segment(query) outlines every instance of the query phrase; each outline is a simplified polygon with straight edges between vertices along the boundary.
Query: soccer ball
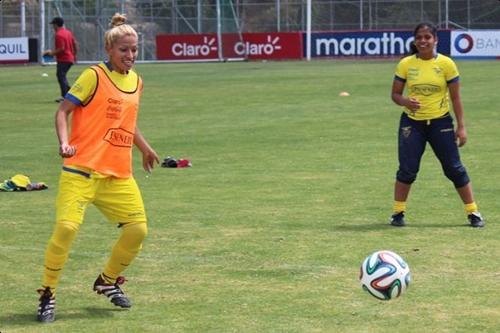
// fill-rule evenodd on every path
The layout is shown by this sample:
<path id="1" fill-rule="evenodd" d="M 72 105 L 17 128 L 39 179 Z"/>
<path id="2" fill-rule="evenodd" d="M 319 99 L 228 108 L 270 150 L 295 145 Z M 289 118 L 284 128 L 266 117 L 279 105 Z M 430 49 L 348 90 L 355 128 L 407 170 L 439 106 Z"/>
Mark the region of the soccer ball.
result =
<path id="1" fill-rule="evenodd" d="M 407 288 L 411 280 L 410 270 L 408 264 L 396 253 L 386 250 L 382 250 L 373 253 L 366 257 L 361 266 L 360 271 L 360 280 L 363 288 L 373 296 L 381 300 L 388 300 L 399 297 Z"/>

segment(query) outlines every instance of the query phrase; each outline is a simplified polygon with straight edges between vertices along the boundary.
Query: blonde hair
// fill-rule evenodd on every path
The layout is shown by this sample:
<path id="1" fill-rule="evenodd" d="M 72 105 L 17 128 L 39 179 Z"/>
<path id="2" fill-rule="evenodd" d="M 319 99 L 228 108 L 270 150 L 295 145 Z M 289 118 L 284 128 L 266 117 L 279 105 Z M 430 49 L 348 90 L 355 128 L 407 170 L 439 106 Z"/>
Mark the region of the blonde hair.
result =
<path id="1" fill-rule="evenodd" d="M 106 31 L 104 36 L 106 49 L 111 48 L 116 41 L 120 38 L 127 35 L 131 35 L 136 37 L 138 37 L 137 33 L 133 27 L 125 23 L 127 19 L 124 14 L 116 13 L 111 19 L 110 25 L 110 29 Z"/>

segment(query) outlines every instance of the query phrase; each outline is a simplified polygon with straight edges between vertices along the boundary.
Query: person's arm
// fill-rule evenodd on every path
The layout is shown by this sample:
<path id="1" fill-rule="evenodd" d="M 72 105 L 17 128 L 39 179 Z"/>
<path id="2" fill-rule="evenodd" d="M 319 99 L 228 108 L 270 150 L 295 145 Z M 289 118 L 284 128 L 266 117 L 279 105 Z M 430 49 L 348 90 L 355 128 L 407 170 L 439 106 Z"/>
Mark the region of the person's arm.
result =
<path id="1" fill-rule="evenodd" d="M 79 45 L 75 38 L 73 34 L 72 33 L 71 44 L 72 44 L 71 46 L 74 58 L 75 58 L 75 62 L 76 60 L 77 54 L 79 49 Z"/>
<path id="2" fill-rule="evenodd" d="M 73 156 L 76 152 L 76 147 L 69 145 L 69 140 L 68 129 L 69 125 L 68 118 L 69 116 L 76 106 L 76 105 L 69 101 L 70 100 L 65 99 L 60 105 L 56 112 L 55 119 L 55 123 L 56 131 L 59 142 L 59 154 L 64 158 Z"/>
<path id="3" fill-rule="evenodd" d="M 61 53 L 65 50 L 62 48 L 58 48 L 53 50 L 48 50 L 44 53 L 47 55 L 53 56 L 57 56 L 57 54 Z"/>
<path id="4" fill-rule="evenodd" d="M 141 152 L 143 161 L 142 160 L 143 167 L 145 171 L 150 172 L 154 167 L 155 160 L 158 164 L 160 161 L 159 157 L 157 154 L 149 144 L 144 137 L 138 127 L 135 127 L 134 143 L 138 148 Z"/>
<path id="5" fill-rule="evenodd" d="M 460 147 L 466 144 L 467 140 L 467 135 L 465 125 L 463 107 L 461 100 L 460 93 L 460 84 L 458 80 L 448 84 L 448 88 L 453 109 L 457 124 L 457 127 L 455 133 L 456 138 L 458 142 L 458 146 Z"/>
<path id="6" fill-rule="evenodd" d="M 59 53 L 60 53 L 64 50 L 59 48 L 60 49 L 49 49 L 44 51 L 43 54 L 44 55 L 46 55 L 54 57 Z"/>
<path id="7" fill-rule="evenodd" d="M 73 48 L 74 52 L 75 56 L 76 55 L 77 49 L 77 45 L 75 40 L 73 36 L 71 39 L 71 42 L 69 42 L 73 45 L 70 45 L 66 39 L 60 35 L 59 36 L 56 31 L 54 43 L 54 49 L 50 49 L 43 53 L 45 54 L 56 57 L 58 55 L 65 52 L 67 47 L 72 48 Z"/>
<path id="8" fill-rule="evenodd" d="M 54 49 L 49 49 L 45 51 L 44 51 L 43 55 L 47 55 L 55 57 L 56 56 L 60 53 L 64 52 L 64 48 L 57 46 L 61 45 L 60 37 L 56 34 L 55 39 L 54 45 Z"/>
<path id="9" fill-rule="evenodd" d="M 79 46 L 75 39 L 73 39 L 73 47 L 75 59 L 77 54 L 78 53 L 79 47 Z"/>
<path id="10" fill-rule="evenodd" d="M 403 95 L 405 83 L 404 81 L 399 80 L 396 78 L 393 82 L 391 94 L 391 98 L 395 104 L 406 107 L 414 113 L 420 108 L 420 103 L 418 99 L 411 97 L 407 97 Z"/>

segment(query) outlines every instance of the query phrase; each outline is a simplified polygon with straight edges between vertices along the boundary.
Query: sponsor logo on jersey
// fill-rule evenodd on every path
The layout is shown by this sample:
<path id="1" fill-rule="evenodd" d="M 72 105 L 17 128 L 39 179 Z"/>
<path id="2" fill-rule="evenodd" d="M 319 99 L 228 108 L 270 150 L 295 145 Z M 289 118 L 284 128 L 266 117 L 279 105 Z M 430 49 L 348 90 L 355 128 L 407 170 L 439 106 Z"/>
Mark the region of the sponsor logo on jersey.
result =
<path id="1" fill-rule="evenodd" d="M 109 128 L 104 138 L 104 140 L 110 143 L 111 145 L 119 147 L 128 147 L 126 148 L 132 147 L 134 134 L 124 129 L 120 128 Z"/>
<path id="2" fill-rule="evenodd" d="M 441 92 L 441 88 L 439 86 L 428 84 L 418 84 L 411 87 L 411 92 L 415 94 L 426 96 L 429 96 L 435 93 Z"/>

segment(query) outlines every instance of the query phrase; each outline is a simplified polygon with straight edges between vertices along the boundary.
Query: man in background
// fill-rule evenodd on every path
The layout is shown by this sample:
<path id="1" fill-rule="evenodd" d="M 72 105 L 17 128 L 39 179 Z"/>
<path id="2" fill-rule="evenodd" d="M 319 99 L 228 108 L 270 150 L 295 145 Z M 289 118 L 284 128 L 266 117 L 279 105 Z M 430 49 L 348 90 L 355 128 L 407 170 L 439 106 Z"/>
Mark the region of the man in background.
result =
<path id="1" fill-rule="evenodd" d="M 61 93 L 61 97 L 56 99 L 56 102 L 62 102 L 67 92 L 69 91 L 70 87 L 66 77 L 69 70 L 76 61 L 77 48 L 77 44 L 72 32 L 64 27 L 64 20 L 60 17 L 55 17 L 50 23 L 53 27 L 55 32 L 54 45 L 55 45 L 54 49 L 45 51 L 43 55 L 49 55 L 54 57 L 57 63 L 57 71 L 56 73 Z"/>

